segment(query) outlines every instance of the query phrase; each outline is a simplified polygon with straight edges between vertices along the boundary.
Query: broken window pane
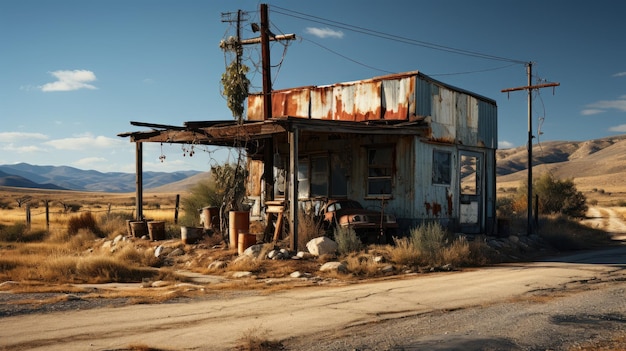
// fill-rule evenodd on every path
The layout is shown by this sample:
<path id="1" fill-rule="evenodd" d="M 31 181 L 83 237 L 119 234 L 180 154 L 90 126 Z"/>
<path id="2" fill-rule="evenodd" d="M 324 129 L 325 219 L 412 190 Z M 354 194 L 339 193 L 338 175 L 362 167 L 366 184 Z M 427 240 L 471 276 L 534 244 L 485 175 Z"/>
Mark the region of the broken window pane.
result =
<path id="1" fill-rule="evenodd" d="M 432 182 L 433 184 L 450 185 L 451 183 L 451 153 L 446 151 L 434 150 L 433 153 L 433 159 Z"/>

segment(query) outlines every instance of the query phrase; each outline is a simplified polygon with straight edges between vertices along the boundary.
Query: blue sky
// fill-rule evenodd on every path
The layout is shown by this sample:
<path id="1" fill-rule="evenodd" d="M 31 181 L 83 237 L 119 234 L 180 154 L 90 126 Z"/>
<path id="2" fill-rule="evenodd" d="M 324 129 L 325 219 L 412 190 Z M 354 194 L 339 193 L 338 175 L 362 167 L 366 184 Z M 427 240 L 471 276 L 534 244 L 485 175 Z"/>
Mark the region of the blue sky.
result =
<path id="1" fill-rule="evenodd" d="M 527 85 L 525 62 L 534 61 L 533 83 L 560 82 L 560 87 L 539 90 L 533 101 L 533 122 L 539 141 L 562 140 L 587 140 L 626 133 L 626 52 L 624 45 L 626 3 L 615 1 L 503 1 L 499 0 L 387 1 L 268 1 L 273 32 L 296 34 L 298 39 L 287 44 L 272 43 L 273 89 L 359 80 L 392 73 L 417 70 L 449 84 L 495 99 L 498 105 L 500 147 L 524 146 L 527 138 L 527 96 L 525 92 L 501 93 L 502 89 Z M 227 62 L 218 42 L 235 32 L 234 25 L 223 21 L 222 13 L 247 11 L 242 38 L 257 37 L 249 29 L 249 22 L 259 22 L 259 1 L 99 0 L 0 0 L 0 165 L 24 162 L 39 165 L 64 165 L 102 171 L 134 172 L 134 145 L 127 139 L 117 138 L 118 133 L 143 129 L 129 125 L 130 120 L 182 126 L 184 121 L 229 120 L 233 117 L 220 93 L 220 77 Z M 231 150 L 199 147 L 191 158 L 179 145 L 146 144 L 143 169 L 152 171 L 201 170 L 235 157 Z M 261 91 L 260 46 L 246 46 L 244 63 L 251 67 L 252 91 Z M 499 57 L 505 60 L 487 59 L 428 48 L 425 43 Z M 395 41 L 365 34 L 372 31 L 389 34 Z M 412 39 L 414 44 L 403 43 L 397 37 Z"/>

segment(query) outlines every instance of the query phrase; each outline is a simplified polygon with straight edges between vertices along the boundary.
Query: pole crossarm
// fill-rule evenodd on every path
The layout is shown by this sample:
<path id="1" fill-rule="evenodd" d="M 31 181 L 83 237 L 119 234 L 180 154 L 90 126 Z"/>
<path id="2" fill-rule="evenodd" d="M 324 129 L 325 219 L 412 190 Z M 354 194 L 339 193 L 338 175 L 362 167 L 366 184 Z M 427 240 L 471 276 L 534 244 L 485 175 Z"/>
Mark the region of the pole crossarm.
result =
<path id="1" fill-rule="evenodd" d="M 291 40 L 293 40 L 297 39 L 295 34 L 287 34 L 283 35 L 269 36 L 269 41 Z M 261 42 L 261 37 L 257 37 L 257 38 L 244 39 L 240 40 L 240 44 L 243 45 L 256 44 L 260 44 Z"/>
<path id="2" fill-rule="evenodd" d="M 556 82 L 554 83 L 550 83 L 534 85 L 518 87 L 513 88 L 509 88 L 501 90 L 502 93 L 509 92 L 525 90 L 533 90 L 543 88 L 560 86 L 560 83 Z"/>

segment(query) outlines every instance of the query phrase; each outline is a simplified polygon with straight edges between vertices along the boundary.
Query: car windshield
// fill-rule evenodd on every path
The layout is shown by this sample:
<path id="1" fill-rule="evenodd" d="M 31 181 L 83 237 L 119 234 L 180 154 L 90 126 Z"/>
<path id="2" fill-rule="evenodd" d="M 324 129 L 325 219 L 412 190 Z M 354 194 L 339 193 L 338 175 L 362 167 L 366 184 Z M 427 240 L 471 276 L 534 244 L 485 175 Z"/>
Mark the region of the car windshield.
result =
<path id="1" fill-rule="evenodd" d="M 333 204 L 334 210 L 351 209 L 362 209 L 362 207 L 358 202 L 354 201 L 340 201 Z"/>

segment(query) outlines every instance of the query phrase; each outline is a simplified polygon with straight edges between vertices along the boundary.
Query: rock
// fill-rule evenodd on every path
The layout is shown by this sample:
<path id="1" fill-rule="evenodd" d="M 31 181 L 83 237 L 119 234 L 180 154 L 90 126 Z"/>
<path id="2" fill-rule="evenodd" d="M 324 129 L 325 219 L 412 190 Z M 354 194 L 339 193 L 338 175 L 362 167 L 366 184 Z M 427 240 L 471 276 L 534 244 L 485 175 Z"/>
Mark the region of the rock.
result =
<path id="1" fill-rule="evenodd" d="M 263 244 L 256 244 L 247 248 L 242 254 L 242 256 L 247 256 L 257 258 L 262 250 L 263 246 Z"/>
<path id="2" fill-rule="evenodd" d="M 176 248 L 167 255 L 169 257 L 181 256 L 185 254 L 185 253 L 182 249 L 178 248 Z"/>
<path id="3" fill-rule="evenodd" d="M 161 255 L 163 251 L 164 247 L 161 245 L 159 245 L 155 250 L 154 254 L 156 258 L 159 258 Z"/>
<path id="4" fill-rule="evenodd" d="M 277 257 L 278 256 L 280 252 L 276 250 L 272 250 L 268 253 L 267 257 L 270 259 L 273 259 Z"/>
<path id="5" fill-rule="evenodd" d="M 117 235 L 113 240 L 113 245 L 117 245 L 116 244 L 124 239 L 124 236 L 121 234 Z"/>
<path id="6" fill-rule="evenodd" d="M 155 281 L 150 284 L 151 287 L 164 287 L 170 285 L 170 283 L 166 281 L 160 280 L 156 281 Z"/>
<path id="7" fill-rule="evenodd" d="M 515 244 L 519 242 L 519 237 L 514 235 L 510 235 L 508 238 L 510 242 Z"/>
<path id="8" fill-rule="evenodd" d="M 74 294 L 66 294 L 65 297 L 66 300 L 69 301 L 76 301 L 81 300 L 83 299 L 79 296 Z"/>
<path id="9" fill-rule="evenodd" d="M 303 251 L 299 251 L 296 255 L 296 257 L 298 257 L 302 259 L 310 259 L 314 258 L 314 254 L 313 256 L 311 253 Z"/>
<path id="10" fill-rule="evenodd" d="M 344 263 L 335 261 L 331 261 L 333 262 L 328 262 L 323 265 L 320 269 L 320 271 L 334 271 L 342 273 L 346 273 L 348 272 L 347 267 Z"/>
<path id="11" fill-rule="evenodd" d="M 395 270 L 394 269 L 393 265 L 389 264 L 381 268 L 381 272 L 386 274 L 391 273 Z"/>
<path id="12" fill-rule="evenodd" d="M 320 256 L 328 254 L 333 254 L 337 251 L 338 247 L 337 243 L 330 239 L 326 237 L 322 236 L 322 237 L 315 238 L 309 241 L 306 245 L 307 248 L 310 253 L 315 256 Z"/>
<path id="13" fill-rule="evenodd" d="M 113 242 L 110 240 L 106 240 L 108 241 L 103 242 L 102 247 L 104 249 L 111 249 L 112 245 L 113 247 Z"/>
<path id="14" fill-rule="evenodd" d="M 382 256 L 375 256 L 373 259 L 374 262 L 377 263 L 384 263 L 385 261 L 384 257 Z"/>
<path id="15" fill-rule="evenodd" d="M 252 277 L 252 272 L 246 271 L 239 271 L 241 272 L 236 272 L 232 273 L 232 277 L 235 278 L 245 278 Z"/>
<path id="16" fill-rule="evenodd" d="M 219 261 L 215 261 L 209 264 L 208 269 L 211 270 L 216 270 L 225 268 L 227 264 L 226 262 L 217 260 Z"/>
<path id="17" fill-rule="evenodd" d="M 299 271 L 296 271 L 292 273 L 291 272 L 290 277 L 295 278 L 305 278 L 309 275 L 307 273 L 303 273 Z"/>

